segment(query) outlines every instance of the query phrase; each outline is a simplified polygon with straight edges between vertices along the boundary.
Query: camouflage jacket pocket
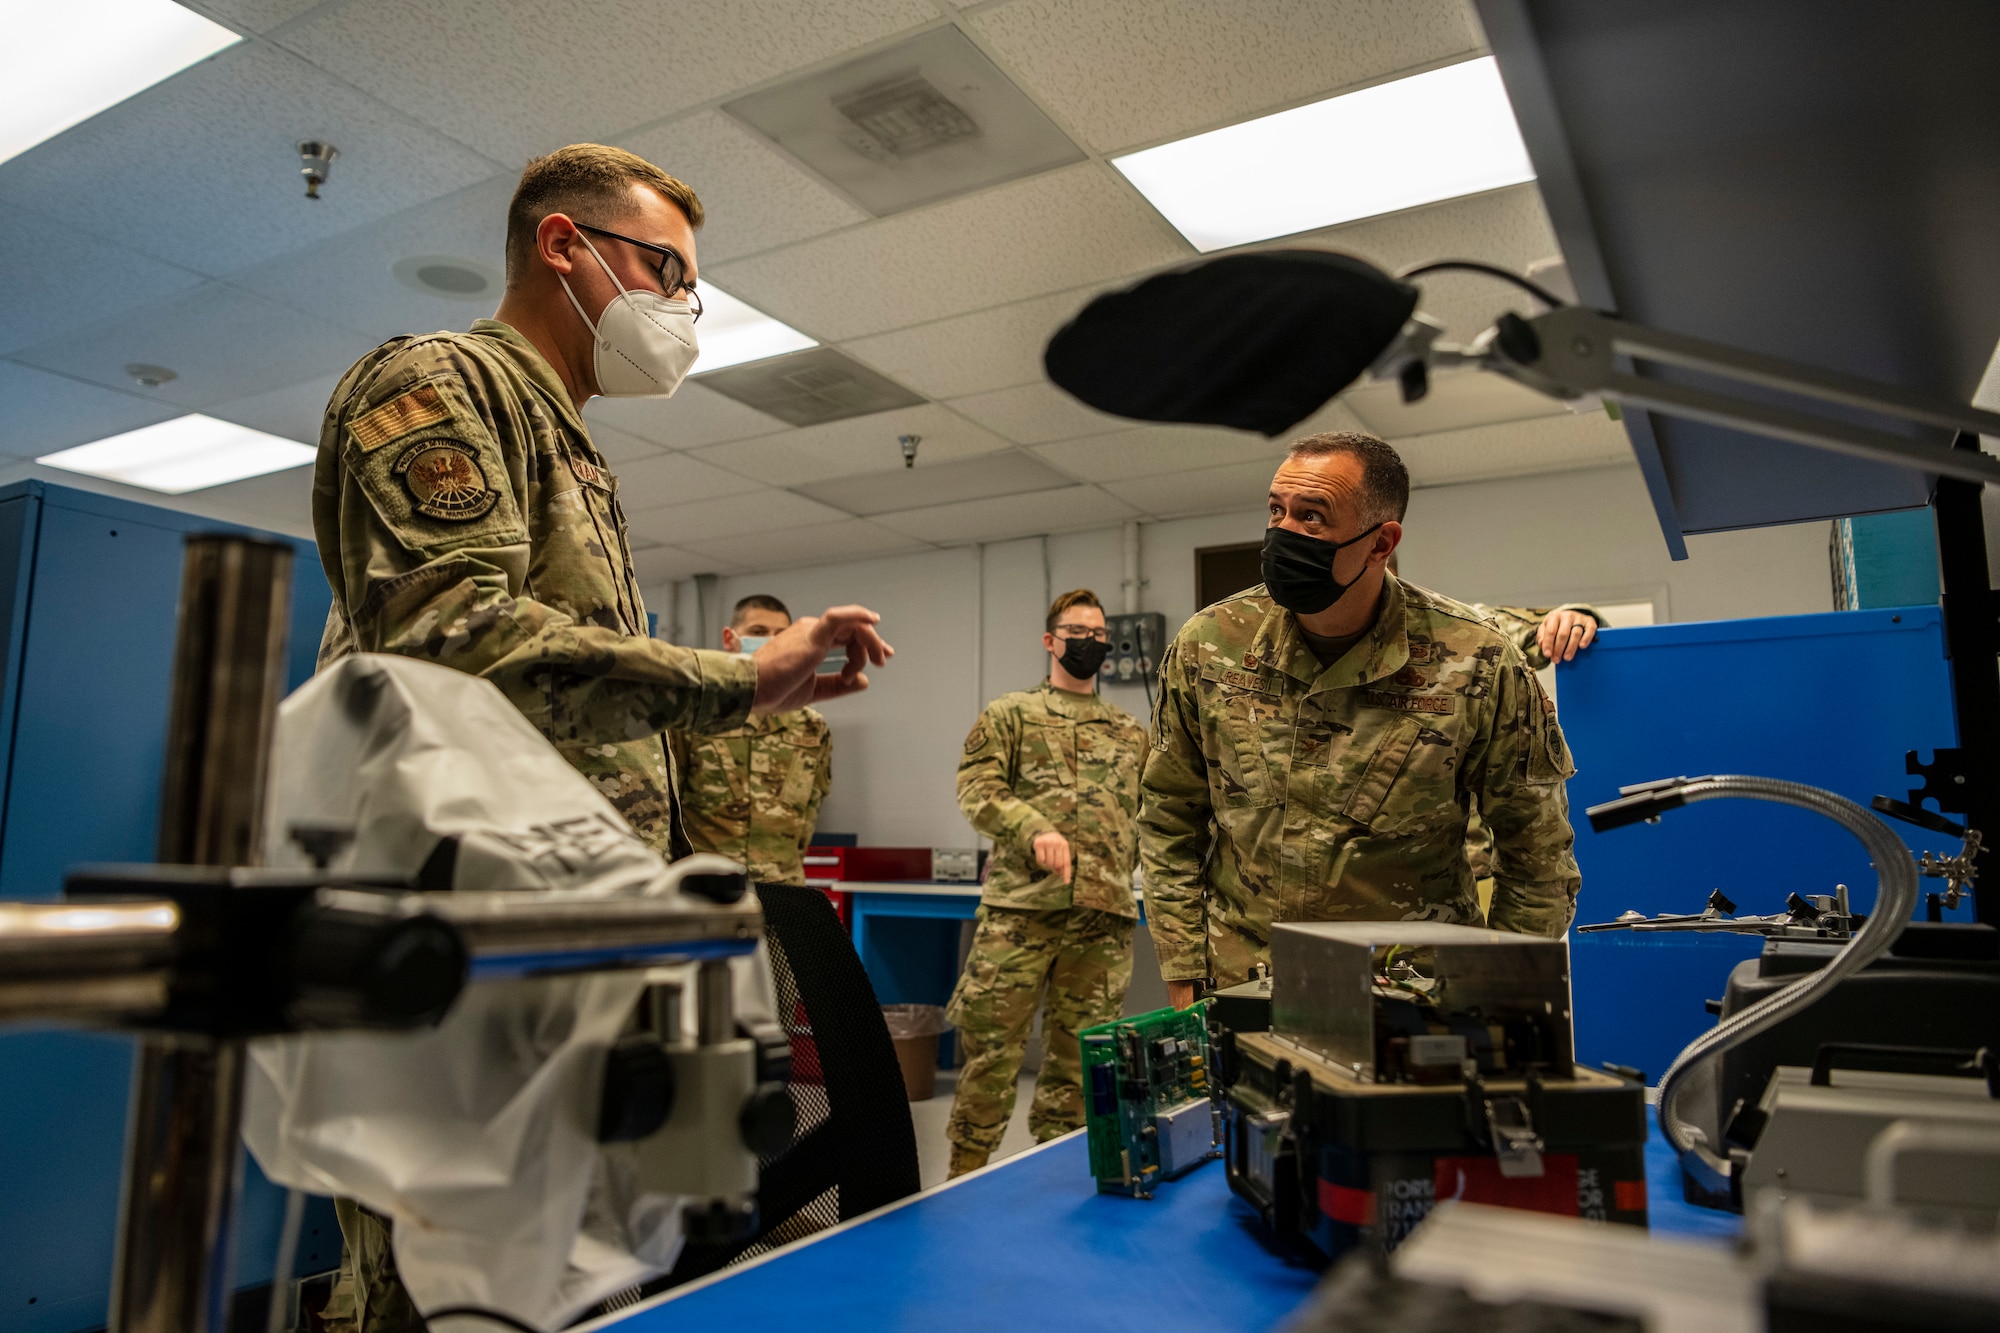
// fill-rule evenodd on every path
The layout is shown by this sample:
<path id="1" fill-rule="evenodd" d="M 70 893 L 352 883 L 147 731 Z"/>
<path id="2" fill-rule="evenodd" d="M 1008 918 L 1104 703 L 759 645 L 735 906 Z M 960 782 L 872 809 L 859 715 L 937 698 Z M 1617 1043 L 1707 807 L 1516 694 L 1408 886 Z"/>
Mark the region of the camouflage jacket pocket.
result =
<path id="1" fill-rule="evenodd" d="M 1284 804 L 1288 778 L 1293 725 L 1283 709 L 1281 698 L 1260 693 L 1228 691 L 1217 696 L 1220 709 L 1216 724 L 1215 766 L 1211 772 L 1211 783 L 1220 785 L 1221 804 L 1238 808 L 1260 808 Z"/>
<path id="2" fill-rule="evenodd" d="M 1456 817 L 1456 748 L 1445 734 L 1422 725 L 1414 717 L 1397 717 L 1385 728 L 1379 743 L 1357 772 L 1342 812 L 1350 819 L 1367 825 L 1378 834 L 1405 834 L 1417 832 Z"/>
<path id="3" fill-rule="evenodd" d="M 820 767 L 824 763 L 826 746 L 822 737 L 788 737 L 770 747 L 775 752 L 782 751 L 777 761 L 790 765 L 778 797 L 782 804 L 793 809 L 802 809 L 811 799 Z"/>

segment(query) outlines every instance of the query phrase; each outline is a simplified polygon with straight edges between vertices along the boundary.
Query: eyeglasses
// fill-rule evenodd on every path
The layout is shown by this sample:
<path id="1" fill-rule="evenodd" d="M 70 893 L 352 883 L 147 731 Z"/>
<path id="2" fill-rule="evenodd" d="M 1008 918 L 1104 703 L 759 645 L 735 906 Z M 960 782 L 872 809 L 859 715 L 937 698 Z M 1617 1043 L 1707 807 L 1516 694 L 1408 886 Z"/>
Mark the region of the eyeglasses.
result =
<path id="1" fill-rule="evenodd" d="M 1089 638 L 1101 643 L 1108 642 L 1108 632 L 1107 628 L 1067 624 L 1060 624 L 1055 627 L 1056 636 L 1066 639 L 1078 639 Z"/>
<path id="2" fill-rule="evenodd" d="M 575 224 L 579 229 L 624 242 L 660 256 L 657 275 L 665 294 L 672 300 L 679 293 L 684 293 L 693 310 L 692 318 L 696 323 L 701 319 L 702 305 L 694 283 L 686 278 L 686 260 L 672 247 L 643 241 L 606 229 L 579 222 Z"/>

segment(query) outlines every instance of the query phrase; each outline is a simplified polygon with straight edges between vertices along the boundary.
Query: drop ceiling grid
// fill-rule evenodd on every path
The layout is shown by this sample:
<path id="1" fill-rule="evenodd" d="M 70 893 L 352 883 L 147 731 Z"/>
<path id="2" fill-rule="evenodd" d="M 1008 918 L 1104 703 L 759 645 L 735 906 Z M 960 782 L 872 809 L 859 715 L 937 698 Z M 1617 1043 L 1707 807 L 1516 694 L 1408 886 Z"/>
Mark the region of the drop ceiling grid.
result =
<path id="1" fill-rule="evenodd" d="M 504 162 L 514 163 L 573 141 L 602 141 L 756 83 L 814 64 L 896 32 L 936 21 L 938 13 L 926 0 L 744 0 L 665 7 L 648 0 L 483 0 L 480 23 L 466 23 L 457 7 L 428 0 L 352 0 L 338 9 L 309 16 L 276 35 L 283 45 L 407 112 Z"/>

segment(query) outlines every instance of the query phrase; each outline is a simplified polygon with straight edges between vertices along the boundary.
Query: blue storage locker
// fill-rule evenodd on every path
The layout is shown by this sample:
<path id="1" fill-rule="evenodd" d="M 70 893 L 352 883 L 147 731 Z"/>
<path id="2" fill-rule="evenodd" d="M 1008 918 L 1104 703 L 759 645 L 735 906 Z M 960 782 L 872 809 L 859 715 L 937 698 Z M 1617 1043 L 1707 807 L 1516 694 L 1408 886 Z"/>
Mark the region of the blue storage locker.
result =
<path id="1" fill-rule="evenodd" d="M 1568 787 L 1582 878 L 1578 923 L 1609 921 L 1628 909 L 1652 914 L 1699 911 L 1711 889 L 1720 888 L 1745 914 L 1781 911 L 1788 893 L 1831 893 L 1836 882 L 1849 885 L 1857 911 L 1871 908 L 1875 877 L 1858 842 L 1820 815 L 1761 802 L 1719 799 L 1672 812 L 1659 823 L 1594 834 L 1582 810 L 1615 796 L 1618 786 L 1667 777 L 1733 773 L 1788 779 L 1829 789 L 1865 805 L 1878 793 L 1903 799 L 1914 780 L 1905 773 L 1905 753 L 1956 744 L 1939 607 L 1917 606 L 1606 630 L 1590 649 L 1559 669 L 1559 713 L 1579 771 Z M 1702 1002 L 1720 997 L 1731 966 L 1760 952 L 1762 939 L 1750 935 L 1571 934 L 1577 1057 L 1590 1065 L 1609 1060 L 1638 1067 L 1655 1083 L 1679 1049 L 1714 1023 Z M 1956 844 L 1891 820 L 1914 848 L 1955 849 Z M 1955 916 L 1970 920 L 1969 902 Z"/>
<path id="2" fill-rule="evenodd" d="M 59 895 L 65 868 L 81 862 L 153 860 L 184 535 L 248 529 L 32 480 L 0 489 L 0 633 L 4 633 L 4 676 L 0 676 L 0 898 L 46 899 Z M 133 1044 L 125 1035 L 13 1029 L 0 1034 L 0 1326 L 11 1333 L 65 1333 L 102 1327 L 106 1320 Z M 284 1195 L 249 1162 L 246 1173 L 236 1282 L 250 1287 L 271 1281 Z M 331 596 L 312 543 L 279 537 L 296 547 L 288 688 L 309 677 Z M 339 1240 L 329 1201 L 315 1200 L 308 1210 L 298 1272 L 323 1271 L 338 1262 Z"/>

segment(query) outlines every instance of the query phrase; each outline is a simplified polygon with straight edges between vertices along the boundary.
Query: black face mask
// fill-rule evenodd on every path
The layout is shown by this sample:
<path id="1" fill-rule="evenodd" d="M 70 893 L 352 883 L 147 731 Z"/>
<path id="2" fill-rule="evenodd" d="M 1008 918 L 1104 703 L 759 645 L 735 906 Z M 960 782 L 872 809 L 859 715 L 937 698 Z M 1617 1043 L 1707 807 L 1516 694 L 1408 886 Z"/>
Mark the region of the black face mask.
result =
<path id="1" fill-rule="evenodd" d="M 1298 614 L 1317 614 L 1334 605 L 1361 577 L 1360 573 L 1344 584 L 1336 581 L 1331 568 L 1339 550 L 1368 538 L 1383 525 L 1379 523 L 1353 538 L 1337 542 L 1313 538 L 1282 527 L 1267 527 L 1261 555 L 1262 574 L 1268 591 L 1277 605 Z"/>
<path id="2" fill-rule="evenodd" d="M 1078 680 L 1090 680 L 1095 677 L 1109 651 L 1110 644 L 1091 638 L 1061 640 L 1065 646 L 1058 660 L 1065 671 Z"/>

